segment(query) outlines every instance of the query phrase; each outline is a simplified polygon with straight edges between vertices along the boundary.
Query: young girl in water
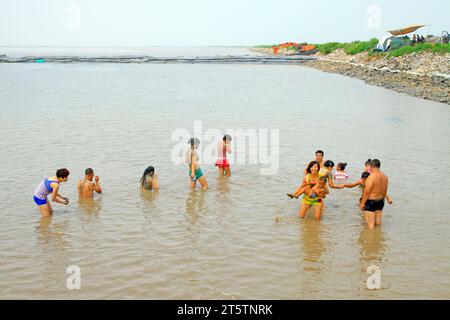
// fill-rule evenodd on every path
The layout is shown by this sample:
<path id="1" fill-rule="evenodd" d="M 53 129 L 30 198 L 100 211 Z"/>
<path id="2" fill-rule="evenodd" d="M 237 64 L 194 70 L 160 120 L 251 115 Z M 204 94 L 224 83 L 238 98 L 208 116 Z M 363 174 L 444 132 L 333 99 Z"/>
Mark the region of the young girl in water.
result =
<path id="1" fill-rule="evenodd" d="M 34 200 L 39 209 L 43 217 L 48 217 L 52 215 L 53 211 L 52 207 L 47 198 L 50 193 L 52 196 L 52 201 L 67 205 L 69 203 L 69 199 L 60 195 L 58 192 L 59 188 L 61 182 L 67 182 L 69 174 L 69 170 L 64 168 L 57 171 L 55 176 L 52 176 L 45 179 L 39 184 L 34 193 Z"/>
<path id="2" fill-rule="evenodd" d="M 222 138 L 224 139 L 218 143 L 218 158 L 215 165 L 219 168 L 219 176 L 221 177 L 225 175 L 225 176 L 229 177 L 231 176 L 230 165 L 227 158 L 227 153 L 231 153 L 231 141 L 232 139 L 230 135 L 226 135 Z"/>
<path id="3" fill-rule="evenodd" d="M 337 183 L 345 183 L 347 182 L 349 177 L 347 173 L 345 171 L 347 164 L 348 163 L 338 163 L 336 172 L 334 175 L 334 179 L 336 182 Z"/>
<path id="4" fill-rule="evenodd" d="M 190 148 L 186 152 L 185 162 L 188 164 L 189 175 L 190 179 L 191 189 L 195 189 L 197 181 L 199 182 L 205 192 L 208 188 L 208 185 L 203 173 L 198 164 L 199 158 L 197 151 L 198 147 L 200 143 L 199 139 L 195 138 L 191 138 L 188 142 Z"/>
<path id="5" fill-rule="evenodd" d="M 153 166 L 148 166 L 145 170 L 140 180 L 141 188 L 141 190 L 159 190 L 158 176 L 157 175 Z"/>

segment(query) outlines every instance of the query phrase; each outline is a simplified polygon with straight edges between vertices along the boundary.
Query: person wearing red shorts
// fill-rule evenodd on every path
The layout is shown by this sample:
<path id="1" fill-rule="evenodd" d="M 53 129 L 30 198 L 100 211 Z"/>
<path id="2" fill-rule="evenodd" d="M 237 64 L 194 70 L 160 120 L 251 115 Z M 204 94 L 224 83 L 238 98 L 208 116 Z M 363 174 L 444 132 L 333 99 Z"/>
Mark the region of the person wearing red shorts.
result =
<path id="1" fill-rule="evenodd" d="M 218 158 L 215 165 L 219 168 L 219 175 L 220 177 L 225 176 L 230 177 L 231 175 L 230 165 L 228 160 L 227 157 L 227 153 L 231 153 L 231 141 L 232 139 L 230 135 L 226 135 L 222 138 L 224 139 L 218 143 Z"/>

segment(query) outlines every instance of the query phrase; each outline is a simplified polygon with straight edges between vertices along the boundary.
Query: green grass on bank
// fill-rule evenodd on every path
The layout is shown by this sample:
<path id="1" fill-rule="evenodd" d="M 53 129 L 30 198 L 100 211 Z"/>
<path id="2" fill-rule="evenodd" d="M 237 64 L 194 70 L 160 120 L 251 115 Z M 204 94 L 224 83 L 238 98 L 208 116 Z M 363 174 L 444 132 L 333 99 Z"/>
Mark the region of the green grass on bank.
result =
<path id="1" fill-rule="evenodd" d="M 373 49 L 377 46 L 378 39 L 374 38 L 368 41 L 355 41 L 348 43 L 332 42 L 321 44 L 316 44 L 317 47 L 320 53 L 327 55 L 338 49 L 343 49 L 346 54 L 353 55 L 363 52 L 368 52 L 370 56 L 376 55 L 381 56 L 385 56 L 389 58 L 398 57 L 416 52 L 431 52 L 441 54 L 450 53 L 450 44 L 439 44 L 425 43 L 417 44 L 414 46 L 405 46 L 390 52 L 373 53 Z M 255 48 L 272 48 L 273 45 L 259 45 Z M 286 49 L 295 49 L 294 47 Z"/>
<path id="2" fill-rule="evenodd" d="M 343 49 L 346 54 L 352 55 L 371 50 L 376 47 L 377 43 L 378 43 L 378 39 L 374 38 L 368 41 L 354 41 L 350 43 L 346 43 L 332 42 L 321 44 L 316 45 L 319 51 L 323 54 L 328 54 L 338 49 Z"/>
<path id="3" fill-rule="evenodd" d="M 384 54 L 386 54 L 388 58 L 397 57 L 410 54 L 417 52 L 431 52 L 441 54 L 450 53 L 450 44 L 440 44 L 424 43 L 420 43 L 422 44 L 417 44 L 414 46 L 405 46 L 390 52 L 386 53 Z"/>

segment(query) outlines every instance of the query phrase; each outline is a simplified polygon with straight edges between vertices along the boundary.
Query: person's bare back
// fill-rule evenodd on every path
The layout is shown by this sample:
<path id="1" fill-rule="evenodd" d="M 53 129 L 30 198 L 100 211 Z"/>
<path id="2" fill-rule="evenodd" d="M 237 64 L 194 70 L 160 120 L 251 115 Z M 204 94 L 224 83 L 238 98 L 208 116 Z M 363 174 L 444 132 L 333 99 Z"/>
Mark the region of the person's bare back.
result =
<path id="1" fill-rule="evenodd" d="M 91 181 L 84 180 L 80 180 L 78 183 L 78 187 L 79 197 L 82 198 L 93 198 L 94 187 L 93 186 L 94 183 Z"/>
<path id="2" fill-rule="evenodd" d="M 95 176 L 95 182 L 93 182 L 94 178 L 94 173 L 92 169 L 88 168 L 85 172 L 85 177 L 83 180 L 79 180 L 77 186 L 79 197 L 80 198 L 93 198 L 94 194 L 94 191 L 98 193 L 101 193 L 102 191 L 99 180 L 99 176 Z"/>

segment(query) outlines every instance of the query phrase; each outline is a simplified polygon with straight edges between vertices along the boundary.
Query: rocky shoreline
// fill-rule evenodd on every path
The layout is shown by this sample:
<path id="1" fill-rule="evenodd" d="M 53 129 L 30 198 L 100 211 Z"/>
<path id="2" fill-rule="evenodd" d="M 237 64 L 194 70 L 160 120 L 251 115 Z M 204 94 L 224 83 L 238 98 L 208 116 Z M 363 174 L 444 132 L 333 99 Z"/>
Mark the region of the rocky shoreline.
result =
<path id="1" fill-rule="evenodd" d="M 410 95 L 416 97 L 448 104 L 450 104 L 450 54 L 441 55 L 428 52 L 416 54 L 407 55 L 395 58 L 389 58 L 370 57 L 367 52 L 362 53 L 355 55 L 348 55 L 340 49 L 326 55 L 319 54 L 313 55 L 318 59 L 311 61 L 305 61 L 304 65 L 308 67 L 331 73 L 335 73 L 365 81 L 367 83 Z M 251 51 L 272 55 L 272 50 L 267 48 L 255 48 Z"/>
<path id="2" fill-rule="evenodd" d="M 335 73 L 362 80 L 367 83 L 410 95 L 416 97 L 443 103 L 450 104 L 450 79 L 443 74 L 433 74 L 425 75 L 412 72 L 407 72 L 395 70 L 393 71 L 387 68 L 376 69 L 365 65 L 358 65 L 336 61 L 316 60 L 318 61 L 305 62 L 306 66 L 326 72 Z"/>

